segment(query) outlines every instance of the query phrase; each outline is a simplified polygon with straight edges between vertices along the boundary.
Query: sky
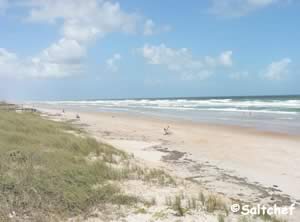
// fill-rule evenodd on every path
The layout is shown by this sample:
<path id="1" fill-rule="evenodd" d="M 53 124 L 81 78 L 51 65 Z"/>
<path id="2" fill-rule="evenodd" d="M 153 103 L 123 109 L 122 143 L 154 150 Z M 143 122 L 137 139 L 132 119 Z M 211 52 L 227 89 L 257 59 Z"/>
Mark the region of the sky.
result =
<path id="1" fill-rule="evenodd" d="M 296 0 L 192 0 L 187 1 L 161 0 L 142 1 L 138 0 L 108 1 L 104 0 L 0 0 L 0 100 L 61 100 L 162 97 L 273 95 L 300 94 L 300 2 Z"/>

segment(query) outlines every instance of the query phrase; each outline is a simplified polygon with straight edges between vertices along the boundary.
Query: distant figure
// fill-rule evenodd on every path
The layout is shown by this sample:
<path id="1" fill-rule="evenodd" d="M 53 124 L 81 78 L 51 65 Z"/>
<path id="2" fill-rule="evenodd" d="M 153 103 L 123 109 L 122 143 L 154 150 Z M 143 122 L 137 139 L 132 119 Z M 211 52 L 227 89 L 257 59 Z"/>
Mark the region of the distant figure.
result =
<path id="1" fill-rule="evenodd" d="M 65 110 L 63 108 L 62 113 L 65 113 Z"/>
<path id="2" fill-rule="evenodd" d="M 79 114 L 76 114 L 76 119 L 79 120 L 80 120 L 80 118 Z"/>
<path id="3" fill-rule="evenodd" d="M 164 128 L 164 135 L 169 135 L 170 133 L 169 129 L 170 127 L 171 126 L 166 126 L 168 127 Z"/>

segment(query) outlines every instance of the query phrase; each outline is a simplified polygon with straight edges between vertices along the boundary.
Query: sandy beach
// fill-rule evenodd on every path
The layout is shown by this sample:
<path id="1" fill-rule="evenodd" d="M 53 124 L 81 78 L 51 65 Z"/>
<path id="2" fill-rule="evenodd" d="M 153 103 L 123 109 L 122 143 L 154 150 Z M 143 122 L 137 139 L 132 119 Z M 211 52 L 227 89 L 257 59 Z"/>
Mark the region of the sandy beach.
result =
<path id="1" fill-rule="evenodd" d="M 257 131 L 253 129 L 220 125 L 201 124 L 185 121 L 122 113 L 94 112 L 73 112 L 69 110 L 62 115 L 57 115 L 57 119 L 74 119 L 76 114 L 80 115 L 79 124 L 95 137 L 120 149 L 127 151 L 147 164 L 162 167 L 177 176 L 191 180 L 200 184 L 210 191 L 222 194 L 232 199 L 238 199 L 246 202 L 275 204 L 280 205 L 289 205 L 295 202 L 300 203 L 300 153 L 300 137 L 283 134 Z M 39 110 L 52 114 L 62 114 L 61 110 L 39 108 Z M 168 128 L 169 133 L 165 135 L 164 128 Z"/>

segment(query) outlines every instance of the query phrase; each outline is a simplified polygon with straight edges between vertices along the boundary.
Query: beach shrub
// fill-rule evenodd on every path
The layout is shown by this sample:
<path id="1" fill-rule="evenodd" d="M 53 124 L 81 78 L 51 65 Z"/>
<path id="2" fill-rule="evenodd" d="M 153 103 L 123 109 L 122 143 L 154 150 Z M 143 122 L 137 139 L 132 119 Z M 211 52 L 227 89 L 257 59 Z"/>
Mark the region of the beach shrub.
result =
<path id="1" fill-rule="evenodd" d="M 182 205 L 181 198 L 180 196 L 177 196 L 176 195 L 175 200 L 173 204 L 173 209 L 175 210 L 179 217 L 180 216 L 184 216 L 185 210 Z"/>
<path id="2" fill-rule="evenodd" d="M 225 216 L 221 214 L 219 214 L 218 217 L 218 222 L 225 222 Z"/>

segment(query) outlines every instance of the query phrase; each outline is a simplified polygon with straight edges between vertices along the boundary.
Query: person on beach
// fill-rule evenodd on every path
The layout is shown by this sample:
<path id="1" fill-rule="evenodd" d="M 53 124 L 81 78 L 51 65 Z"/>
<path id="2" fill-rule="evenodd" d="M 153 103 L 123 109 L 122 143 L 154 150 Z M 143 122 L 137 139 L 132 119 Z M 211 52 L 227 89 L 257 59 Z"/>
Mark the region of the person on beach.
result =
<path id="1" fill-rule="evenodd" d="M 168 127 L 164 128 L 164 135 L 169 135 L 170 133 L 169 129 L 170 127 L 171 126 L 166 126 Z"/>

